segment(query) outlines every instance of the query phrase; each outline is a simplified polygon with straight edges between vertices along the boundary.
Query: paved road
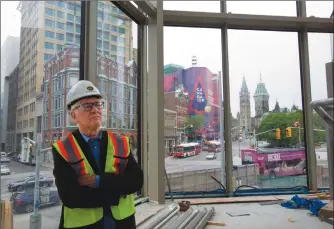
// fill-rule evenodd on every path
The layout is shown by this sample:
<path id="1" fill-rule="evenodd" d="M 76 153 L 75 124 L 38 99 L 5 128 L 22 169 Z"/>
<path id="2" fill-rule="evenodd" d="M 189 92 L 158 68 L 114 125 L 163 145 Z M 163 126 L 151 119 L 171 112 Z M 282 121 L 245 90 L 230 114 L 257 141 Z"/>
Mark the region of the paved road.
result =
<path id="1" fill-rule="evenodd" d="M 19 180 L 27 176 L 36 174 L 35 173 L 35 166 L 31 166 L 22 164 L 14 161 L 12 161 L 8 164 L 7 164 L 11 171 L 11 175 L 2 175 L 1 178 L 1 199 L 5 200 L 10 198 L 11 193 L 7 191 L 7 187 L 9 183 Z M 45 174 L 52 175 L 52 169 L 41 166 L 41 174 Z"/>
<path id="2" fill-rule="evenodd" d="M 207 152 L 203 152 L 200 154 L 192 157 L 184 158 L 174 158 L 170 157 L 165 159 L 165 164 L 167 172 L 168 173 L 181 172 L 199 170 L 206 169 L 221 168 L 221 153 L 217 153 L 217 159 L 213 160 L 206 160 L 206 158 Z M 240 149 L 247 148 L 249 147 L 249 140 L 244 140 L 246 141 L 238 142 L 232 142 L 232 150 L 233 158 L 235 158 L 236 159 L 239 155 L 239 143 L 240 145 Z M 235 160 L 236 164 L 238 160 Z"/>

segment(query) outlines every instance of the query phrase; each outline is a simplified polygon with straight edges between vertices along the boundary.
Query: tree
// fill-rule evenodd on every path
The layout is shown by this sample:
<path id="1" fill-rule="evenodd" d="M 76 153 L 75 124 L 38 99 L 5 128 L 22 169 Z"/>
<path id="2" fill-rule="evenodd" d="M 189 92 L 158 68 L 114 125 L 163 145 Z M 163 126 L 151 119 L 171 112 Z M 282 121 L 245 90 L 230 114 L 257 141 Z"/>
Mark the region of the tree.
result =
<path id="1" fill-rule="evenodd" d="M 256 131 L 257 134 L 266 131 L 273 130 L 264 134 L 258 135 L 257 140 L 265 140 L 269 142 L 273 146 L 289 147 L 289 146 L 298 144 L 299 139 L 299 135 L 298 128 L 292 128 L 292 138 L 287 138 L 285 134 L 286 127 L 293 127 L 294 123 L 301 120 L 302 116 L 301 112 L 296 112 L 294 113 L 271 113 L 262 120 L 259 127 Z M 281 140 L 276 140 L 275 129 L 281 128 Z M 303 131 L 301 131 L 301 138 L 303 141 Z"/>
<path id="2" fill-rule="evenodd" d="M 259 127 L 256 131 L 256 133 L 264 132 L 269 130 L 274 130 L 258 136 L 257 139 L 260 140 L 265 140 L 269 142 L 273 146 L 278 146 L 287 147 L 292 145 L 296 145 L 299 141 L 299 128 L 292 128 L 292 138 L 287 138 L 285 133 L 286 127 L 294 127 L 294 123 L 298 122 L 301 129 L 300 134 L 301 141 L 304 142 L 304 123 L 302 110 L 296 110 L 295 112 L 287 113 L 271 113 L 262 120 Z M 317 113 L 313 113 L 313 129 L 321 129 L 321 130 L 325 129 L 325 123 Z M 326 142 L 326 132 L 318 131 L 314 131 L 314 142 L 318 143 L 319 142 Z M 277 141 L 274 129 L 279 128 L 281 129 L 281 139 Z"/>
<path id="3" fill-rule="evenodd" d="M 187 120 L 186 121 L 186 126 L 188 126 L 192 125 L 195 130 L 202 129 L 204 126 L 205 119 L 204 116 L 200 115 L 191 115 L 193 116 L 188 116 Z"/>

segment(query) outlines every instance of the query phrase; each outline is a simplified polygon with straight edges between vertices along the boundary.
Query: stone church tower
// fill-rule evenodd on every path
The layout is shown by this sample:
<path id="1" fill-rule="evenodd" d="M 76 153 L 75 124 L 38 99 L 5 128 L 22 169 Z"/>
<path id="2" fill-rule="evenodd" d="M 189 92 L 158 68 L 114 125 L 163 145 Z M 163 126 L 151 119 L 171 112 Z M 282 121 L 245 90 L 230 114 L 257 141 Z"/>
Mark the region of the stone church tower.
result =
<path id="1" fill-rule="evenodd" d="M 263 83 L 260 75 L 260 81 L 257 85 L 257 87 L 254 96 L 253 95 L 255 102 L 255 117 L 259 120 L 265 113 L 269 112 L 269 93 L 268 93 L 264 83 Z"/>
<path id="2" fill-rule="evenodd" d="M 252 131 L 251 126 L 251 114 L 250 99 L 250 95 L 244 76 L 243 78 L 241 90 L 239 94 L 240 102 L 240 126 L 242 127 L 244 135 Z"/>

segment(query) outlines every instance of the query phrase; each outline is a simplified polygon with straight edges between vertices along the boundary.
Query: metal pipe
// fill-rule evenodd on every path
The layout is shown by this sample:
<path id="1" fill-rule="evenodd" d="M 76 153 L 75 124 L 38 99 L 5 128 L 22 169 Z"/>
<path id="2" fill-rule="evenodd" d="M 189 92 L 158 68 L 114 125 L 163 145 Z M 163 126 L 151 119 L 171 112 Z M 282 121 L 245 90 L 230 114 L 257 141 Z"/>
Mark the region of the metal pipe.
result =
<path id="1" fill-rule="evenodd" d="M 189 221 L 189 223 L 186 227 L 185 229 L 191 229 L 195 228 L 196 224 L 197 226 L 200 221 L 201 221 L 208 211 L 207 212 L 207 208 L 204 207 L 203 211 L 200 211 L 190 223 Z"/>
<path id="2" fill-rule="evenodd" d="M 166 229 L 176 229 L 191 215 L 193 211 L 193 208 L 190 208 L 185 212 L 177 219 Z"/>
<path id="3" fill-rule="evenodd" d="M 190 215 L 190 216 L 185 219 L 177 229 L 185 229 L 186 227 L 189 223 L 190 222 L 196 217 L 199 212 L 199 210 L 197 209 L 193 211 Z"/>
<path id="4" fill-rule="evenodd" d="M 215 211 L 214 207 L 213 207 L 208 211 L 207 212 L 200 222 L 199 222 L 195 228 L 196 229 L 203 229 L 206 225 L 210 218 L 211 218 Z"/>
<path id="5" fill-rule="evenodd" d="M 166 217 L 160 222 L 159 223 L 155 228 L 155 229 L 159 229 L 169 221 L 173 216 L 179 212 L 180 208 L 177 204 L 177 208 Z"/>
<path id="6" fill-rule="evenodd" d="M 167 208 L 163 210 L 161 214 L 152 222 L 149 225 L 145 226 L 145 229 L 153 229 L 158 225 L 159 225 L 162 220 L 166 218 L 175 211 L 176 208 L 177 210 L 178 205 L 174 204 L 171 205 Z"/>

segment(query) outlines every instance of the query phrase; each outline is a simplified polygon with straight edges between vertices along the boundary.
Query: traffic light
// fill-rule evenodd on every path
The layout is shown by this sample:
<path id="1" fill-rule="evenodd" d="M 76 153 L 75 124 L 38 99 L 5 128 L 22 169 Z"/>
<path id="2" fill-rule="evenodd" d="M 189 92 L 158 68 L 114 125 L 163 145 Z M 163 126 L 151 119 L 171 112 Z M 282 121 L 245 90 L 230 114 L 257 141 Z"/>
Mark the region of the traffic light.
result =
<path id="1" fill-rule="evenodd" d="M 277 128 L 276 131 L 276 139 L 279 140 L 281 139 L 281 132 L 279 128 Z"/>
<path id="2" fill-rule="evenodd" d="M 286 137 L 290 138 L 291 136 L 292 138 L 292 132 L 291 127 L 287 127 L 286 130 Z"/>

